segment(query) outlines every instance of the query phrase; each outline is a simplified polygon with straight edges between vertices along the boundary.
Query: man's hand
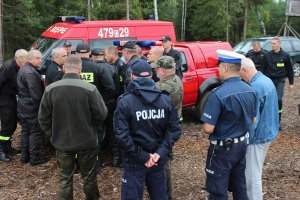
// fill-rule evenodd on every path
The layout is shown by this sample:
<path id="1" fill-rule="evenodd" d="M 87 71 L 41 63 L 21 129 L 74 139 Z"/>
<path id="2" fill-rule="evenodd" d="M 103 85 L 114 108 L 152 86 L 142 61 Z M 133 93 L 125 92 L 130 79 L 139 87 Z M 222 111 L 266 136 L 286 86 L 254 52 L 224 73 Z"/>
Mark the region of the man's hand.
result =
<path id="1" fill-rule="evenodd" d="M 157 162 L 160 158 L 160 156 L 156 153 L 152 154 L 150 154 L 150 158 L 145 164 L 146 167 L 149 168 L 150 168 L 157 165 Z"/>
<path id="2" fill-rule="evenodd" d="M 294 85 L 289 85 L 289 90 L 293 90 L 294 89 Z"/>

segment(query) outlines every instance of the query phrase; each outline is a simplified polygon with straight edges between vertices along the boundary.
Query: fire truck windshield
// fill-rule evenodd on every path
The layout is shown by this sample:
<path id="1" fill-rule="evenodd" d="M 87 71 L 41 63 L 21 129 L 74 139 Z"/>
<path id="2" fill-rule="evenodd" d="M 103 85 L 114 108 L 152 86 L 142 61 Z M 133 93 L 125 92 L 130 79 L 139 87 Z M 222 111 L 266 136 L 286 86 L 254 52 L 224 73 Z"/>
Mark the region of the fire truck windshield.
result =
<path id="1" fill-rule="evenodd" d="M 46 50 L 52 49 L 51 47 L 56 45 L 57 44 L 59 40 L 54 39 L 50 38 L 41 37 L 39 38 L 33 43 L 32 48 L 40 51 L 42 54 L 43 55 L 48 51 Z"/>

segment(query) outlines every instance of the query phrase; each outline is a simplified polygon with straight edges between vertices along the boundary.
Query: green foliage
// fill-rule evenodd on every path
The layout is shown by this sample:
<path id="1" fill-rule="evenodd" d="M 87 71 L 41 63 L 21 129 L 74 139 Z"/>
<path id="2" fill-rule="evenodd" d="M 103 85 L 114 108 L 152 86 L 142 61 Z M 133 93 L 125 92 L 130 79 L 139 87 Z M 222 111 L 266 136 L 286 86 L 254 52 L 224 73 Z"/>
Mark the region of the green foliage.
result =
<path id="1" fill-rule="evenodd" d="M 3 22 L 5 59 L 11 58 L 17 49 L 22 48 L 28 49 L 35 39 L 47 28 L 51 25 L 55 16 L 64 15 L 78 15 L 87 17 L 87 0 L 3 0 L 4 5 Z M 226 40 L 226 28 L 228 23 L 229 29 L 229 40 L 233 44 L 241 40 L 244 20 L 244 0 L 187 0 L 186 36 L 186 40 Z M 285 1 L 261 0 L 250 0 L 249 8 L 247 37 L 261 36 L 261 29 L 255 9 L 260 9 L 263 19 L 265 23 L 268 35 L 276 35 L 285 20 Z M 91 15 L 92 20 L 107 20 L 126 19 L 126 0 L 92 0 Z M 159 20 L 174 22 L 177 38 L 179 40 L 182 26 L 182 0 L 157 0 Z M 130 4 L 130 19 L 147 19 L 149 15 L 154 15 L 154 9 L 153 0 L 129 0 Z M 291 19 L 291 25 L 300 33 L 300 17 L 295 17 Z M 227 6 L 226 2 L 229 2 L 228 8 L 229 12 L 227 14 Z"/>
<path id="2" fill-rule="evenodd" d="M 269 3 L 264 6 L 263 7 L 264 10 L 268 10 L 269 12 L 269 18 L 267 22 L 265 23 L 267 31 L 267 35 L 271 35 L 272 36 L 276 35 L 285 21 L 285 6 L 286 6 L 284 1 L 279 1 L 281 2 L 273 2 Z"/>
<path id="3" fill-rule="evenodd" d="M 188 1 L 188 11 L 187 30 L 187 36 L 189 40 L 224 40 L 226 35 L 226 24 L 227 20 L 230 20 L 226 13 L 226 4 L 220 4 L 220 0 L 213 0 L 209 1 L 203 0 L 196 1 Z"/>

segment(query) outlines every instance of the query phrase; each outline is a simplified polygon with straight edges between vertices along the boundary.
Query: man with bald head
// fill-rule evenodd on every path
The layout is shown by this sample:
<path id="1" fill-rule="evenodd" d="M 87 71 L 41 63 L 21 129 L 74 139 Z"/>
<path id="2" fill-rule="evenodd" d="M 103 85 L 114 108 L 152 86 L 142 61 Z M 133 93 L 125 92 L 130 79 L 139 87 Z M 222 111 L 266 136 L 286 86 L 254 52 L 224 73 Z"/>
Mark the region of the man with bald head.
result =
<path id="1" fill-rule="evenodd" d="M 49 85 L 55 81 L 57 76 L 59 76 L 60 73 L 64 73 L 62 71 L 62 67 L 64 63 L 64 61 L 68 54 L 67 53 L 66 49 L 63 47 L 57 47 L 52 50 L 51 55 L 52 60 L 51 64 L 47 67 L 47 70 L 45 76 L 46 76 L 45 81 L 46 79 L 46 85 Z"/>
<path id="2" fill-rule="evenodd" d="M 28 62 L 19 70 L 17 79 L 18 87 L 18 105 L 17 103 L 18 116 L 20 120 L 22 128 L 21 131 L 21 162 L 26 163 L 30 162 L 30 165 L 34 166 L 37 165 L 42 164 L 48 161 L 41 155 L 42 135 L 42 131 L 40 128 L 38 121 L 38 112 L 40 103 L 44 90 L 44 81 L 39 69 L 41 65 L 42 61 L 42 55 L 40 51 L 36 50 L 30 50 L 28 53 Z"/>
<path id="3" fill-rule="evenodd" d="M 150 65 L 152 68 L 152 79 L 156 82 L 158 82 L 160 80 L 157 75 L 155 68 L 156 67 L 155 63 L 163 54 L 163 50 L 162 48 L 153 46 L 149 52 L 147 56 L 148 63 L 150 63 Z"/>
<path id="4" fill-rule="evenodd" d="M 278 105 L 277 94 L 276 89 L 271 79 L 256 70 L 255 66 L 251 59 L 247 58 L 243 58 L 241 64 L 241 68 L 240 75 L 243 80 L 248 83 L 256 90 L 257 94 L 257 114 L 255 123 L 251 127 L 249 131 L 249 144 L 247 148 L 246 157 L 246 181 L 248 200 L 263 200 L 262 185 L 262 171 L 265 157 L 268 149 L 271 143 L 276 139 L 279 129 Z"/>
<path id="5" fill-rule="evenodd" d="M 9 60 L 4 62 L 0 67 L 0 117 L 0 161 L 8 162 L 10 160 L 9 156 L 17 155 L 18 151 L 11 146 L 11 138 L 16 129 L 17 125 L 17 103 L 16 98 L 17 92 L 17 74 L 20 68 L 25 64 L 27 60 L 27 56 L 28 52 L 24 49 L 20 49 L 15 52 L 14 59 Z"/>
<path id="6" fill-rule="evenodd" d="M 97 178 L 95 169 L 95 165 L 97 157 L 97 151 L 98 139 L 96 130 L 103 122 L 107 114 L 107 109 L 101 95 L 98 91 L 96 87 L 92 84 L 80 79 L 80 75 L 82 67 L 82 60 L 76 55 L 69 55 L 65 60 L 64 68 L 63 69 L 65 73 L 62 79 L 48 86 L 43 96 L 39 112 L 39 122 L 46 135 L 50 137 L 50 141 L 56 150 L 56 154 L 60 186 L 59 199 L 73 199 L 73 177 L 76 155 L 78 162 L 80 171 L 82 176 L 84 191 L 87 199 L 95 200 L 99 198 L 99 192 L 97 184 Z"/>

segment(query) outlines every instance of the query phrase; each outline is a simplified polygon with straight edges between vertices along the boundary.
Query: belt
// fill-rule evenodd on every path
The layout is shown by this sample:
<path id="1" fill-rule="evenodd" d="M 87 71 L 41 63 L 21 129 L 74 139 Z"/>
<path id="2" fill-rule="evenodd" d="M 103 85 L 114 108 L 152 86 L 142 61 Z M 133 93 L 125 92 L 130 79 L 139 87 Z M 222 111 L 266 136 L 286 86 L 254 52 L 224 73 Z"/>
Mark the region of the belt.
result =
<path id="1" fill-rule="evenodd" d="M 243 141 L 249 137 L 248 132 L 247 134 L 240 137 L 234 138 L 230 138 L 233 142 L 234 143 L 238 143 Z M 212 143 L 210 144 L 222 146 L 224 145 L 224 141 L 226 140 L 214 140 L 209 142 Z"/>

